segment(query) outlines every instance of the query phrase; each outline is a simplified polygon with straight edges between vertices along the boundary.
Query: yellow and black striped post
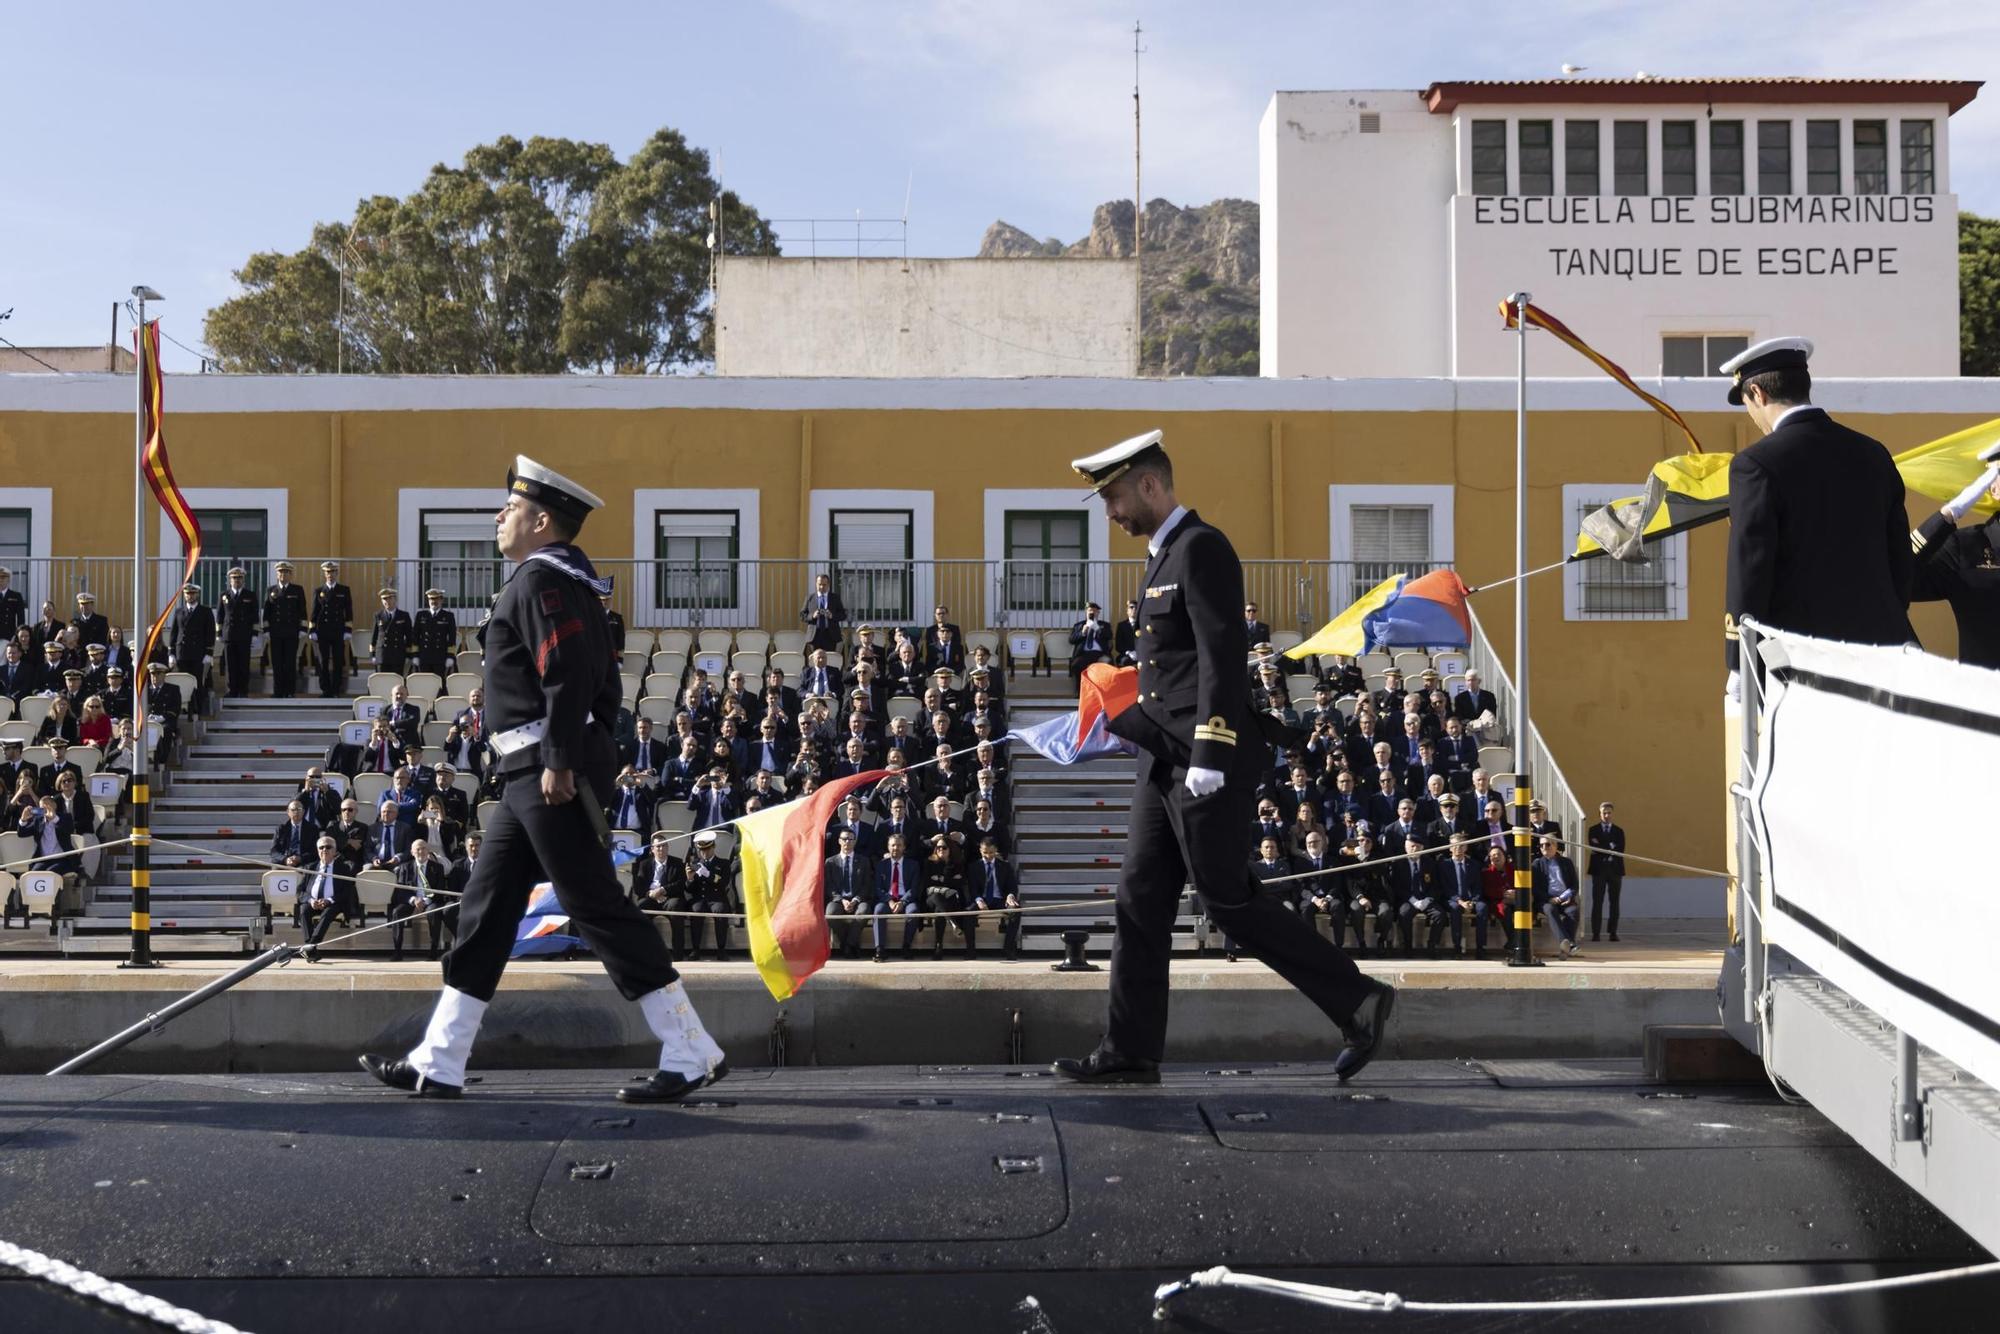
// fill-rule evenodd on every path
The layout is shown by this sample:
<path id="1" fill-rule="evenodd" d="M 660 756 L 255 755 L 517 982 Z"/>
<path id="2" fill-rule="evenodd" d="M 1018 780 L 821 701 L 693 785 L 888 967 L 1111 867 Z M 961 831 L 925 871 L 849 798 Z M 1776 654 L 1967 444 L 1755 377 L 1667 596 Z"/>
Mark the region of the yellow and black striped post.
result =
<path id="1" fill-rule="evenodd" d="M 142 768 L 136 777 L 132 795 L 131 942 L 131 952 L 123 967 L 147 968 L 159 966 L 152 955 L 150 939 L 150 818 L 149 787 Z"/>
<path id="2" fill-rule="evenodd" d="M 1512 858 L 1514 897 L 1511 913 L 1512 939 L 1508 963 L 1511 968 L 1543 966 L 1534 954 L 1533 933 L 1536 918 L 1532 892 L 1532 836 L 1529 826 L 1528 805 L 1532 797 L 1528 775 L 1524 772 L 1516 776 L 1512 825 Z"/>

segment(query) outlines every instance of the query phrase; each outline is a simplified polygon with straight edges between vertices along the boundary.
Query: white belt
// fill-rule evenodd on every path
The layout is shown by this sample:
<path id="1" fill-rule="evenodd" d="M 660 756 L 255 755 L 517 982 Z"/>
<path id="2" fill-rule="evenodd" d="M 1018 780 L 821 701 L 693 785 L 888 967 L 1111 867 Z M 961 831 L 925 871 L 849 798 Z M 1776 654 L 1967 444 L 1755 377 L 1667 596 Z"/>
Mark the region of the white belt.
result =
<path id="1" fill-rule="evenodd" d="M 489 739 L 489 743 L 498 756 L 507 757 L 541 741 L 547 729 L 547 719 L 539 719 L 493 734 Z M 586 713 L 586 724 L 595 722 L 594 714 Z"/>

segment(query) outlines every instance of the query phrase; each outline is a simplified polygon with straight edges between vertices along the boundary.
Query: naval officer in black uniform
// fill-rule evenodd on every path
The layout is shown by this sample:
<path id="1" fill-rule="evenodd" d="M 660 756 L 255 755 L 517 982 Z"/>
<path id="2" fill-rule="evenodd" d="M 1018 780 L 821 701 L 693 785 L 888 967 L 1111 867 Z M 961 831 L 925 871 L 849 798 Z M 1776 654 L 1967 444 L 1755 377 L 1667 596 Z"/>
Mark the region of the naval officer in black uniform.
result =
<path id="1" fill-rule="evenodd" d="M 252 643 L 259 625 L 261 608 L 257 594 L 245 586 L 246 572 L 240 567 L 232 567 L 227 574 L 227 585 L 219 597 L 220 635 L 224 650 L 226 691 L 229 698 L 248 697 Z"/>
<path id="2" fill-rule="evenodd" d="M 1232 939 L 1299 989 L 1340 1027 L 1347 1041 L 1334 1064 L 1342 1080 L 1358 1072 L 1376 1052 L 1395 997 L 1394 989 L 1364 976 L 1338 947 L 1317 934 L 1276 896 L 1260 893 L 1247 861 L 1257 783 L 1270 770 L 1269 748 L 1259 728 L 1275 721 L 1252 712 L 1244 665 L 1247 655 L 1242 566 L 1226 536 L 1178 503 L 1161 433 L 1154 430 L 1072 464 L 1103 499 L 1108 516 L 1129 533 L 1149 539 L 1137 638 L 1139 701 L 1109 723 L 1110 730 L 1140 747 L 1129 834 L 1118 890 L 1107 1031 L 1095 1052 L 1055 1062 L 1056 1073 L 1092 1083 L 1157 1083 L 1166 1040 L 1171 929 L 1185 884 L 1192 883 L 1212 920 Z"/>
<path id="3" fill-rule="evenodd" d="M 1738 661 L 1735 622 L 1748 615 L 1762 624 L 1826 639 L 1869 644 L 1901 644 L 1914 640 L 1907 616 L 1914 567 L 1902 479 L 1888 451 L 1878 441 L 1838 424 L 1810 402 L 1810 339 L 1786 337 L 1760 341 L 1720 367 L 1734 377 L 1727 401 L 1745 409 L 1764 437 L 1736 455 L 1729 469 L 1730 537 L 1727 580 L 1727 654 L 1733 695 Z"/>
<path id="4" fill-rule="evenodd" d="M 322 561 L 323 583 L 313 594 L 311 618 L 307 626 L 314 638 L 321 692 L 326 699 L 345 695 L 353 613 L 352 590 L 338 579 L 339 567 L 335 561 Z"/>
<path id="5" fill-rule="evenodd" d="M 601 802 L 613 789 L 617 752 L 610 732 L 622 689 L 611 663 L 607 624 L 598 598 L 611 590 L 573 540 L 588 514 L 603 503 L 588 489 L 521 455 L 508 475 L 508 498 L 496 517 L 498 548 L 516 566 L 480 632 L 484 656 L 487 719 L 501 787 L 500 806 L 484 820 L 481 853 L 464 891 L 454 944 L 443 960 L 444 988 L 422 1040 L 401 1060 L 363 1055 L 362 1067 L 386 1084 L 430 1097 L 459 1097 L 473 1040 L 507 963 L 533 887 L 551 879 L 561 907 L 627 999 L 636 1001 L 663 1047 L 657 1072 L 618 1091 L 621 1101 L 671 1101 L 724 1076 L 724 1056 L 697 1019 L 662 938 L 627 896 L 614 873 Z"/>
<path id="6" fill-rule="evenodd" d="M 1983 498 L 2000 505 L 2000 462 L 1990 462 L 1980 477 L 1910 535 L 1916 563 L 1912 601 L 1947 601 L 1954 612 L 1958 633 L 1960 662 L 2000 669 L 2000 555 L 2000 512 L 1973 527 L 1957 527 L 1964 516 Z M 1999 445 L 1982 456 L 1990 459 Z"/>
<path id="7" fill-rule="evenodd" d="M 307 619 L 307 604 L 303 587 L 292 581 L 293 565 L 288 561 L 279 561 L 274 568 L 277 581 L 266 589 L 262 611 L 266 640 L 266 654 L 270 663 L 273 698 L 292 698 L 296 694 L 300 635 Z"/>

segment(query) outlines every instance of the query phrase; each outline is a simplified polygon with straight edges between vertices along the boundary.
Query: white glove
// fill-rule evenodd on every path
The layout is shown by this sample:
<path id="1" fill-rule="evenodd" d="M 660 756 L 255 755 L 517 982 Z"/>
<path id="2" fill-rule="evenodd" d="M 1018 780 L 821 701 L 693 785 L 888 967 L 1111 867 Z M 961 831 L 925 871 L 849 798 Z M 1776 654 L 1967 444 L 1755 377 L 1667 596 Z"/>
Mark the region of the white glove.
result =
<path id="1" fill-rule="evenodd" d="M 1725 698 L 1731 701 L 1741 702 L 1740 672 L 1732 670 L 1728 675 L 1725 686 Z"/>
<path id="2" fill-rule="evenodd" d="M 1942 507 L 1942 511 L 1954 524 L 2000 480 L 2000 460 L 1989 465 L 1975 481 L 1951 501 Z"/>
<path id="3" fill-rule="evenodd" d="M 1224 782 L 1225 776 L 1222 771 L 1199 767 L 1191 767 L 1186 774 L 1185 786 L 1191 795 L 1199 797 L 1207 795 L 1220 789 Z"/>

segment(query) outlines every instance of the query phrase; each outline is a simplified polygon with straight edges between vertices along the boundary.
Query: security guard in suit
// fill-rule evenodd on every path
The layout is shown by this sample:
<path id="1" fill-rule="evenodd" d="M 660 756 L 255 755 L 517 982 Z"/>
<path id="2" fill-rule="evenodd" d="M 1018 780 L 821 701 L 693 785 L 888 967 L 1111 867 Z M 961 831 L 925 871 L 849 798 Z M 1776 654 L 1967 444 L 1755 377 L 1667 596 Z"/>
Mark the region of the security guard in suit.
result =
<path id="1" fill-rule="evenodd" d="M 458 630 L 454 614 L 444 606 L 444 593 L 434 588 L 425 591 L 425 607 L 417 611 L 411 619 L 417 670 L 444 676 L 448 674 L 455 654 Z"/>
<path id="2" fill-rule="evenodd" d="M 371 635 L 371 654 L 377 670 L 401 675 L 405 671 L 414 636 L 414 627 L 409 613 L 396 606 L 397 594 L 393 587 L 384 587 L 377 592 L 382 609 L 375 615 Z"/>
<path id="3" fill-rule="evenodd" d="M 353 600 L 349 587 L 338 581 L 338 564 L 330 560 L 322 563 L 323 583 L 314 593 L 308 628 L 314 637 L 321 692 L 324 698 L 344 697 L 346 691 L 348 642 L 353 618 Z"/>
<path id="4" fill-rule="evenodd" d="M 1719 368 L 1733 378 L 1727 401 L 1743 406 L 1764 437 L 1735 456 L 1729 470 L 1731 525 L 1727 586 L 1727 660 L 1732 675 L 1739 669 L 1735 624 L 1747 615 L 1763 624 L 1825 639 L 1872 644 L 1902 644 L 1914 639 L 1906 614 L 1914 570 L 1902 480 L 1888 451 L 1878 441 L 1840 425 L 1809 402 L 1811 341 L 1785 336 L 1757 343 Z"/>
<path id="5" fill-rule="evenodd" d="M 1243 568 L 1226 536 L 1178 503 L 1161 432 L 1151 431 L 1072 464 L 1104 501 L 1108 517 L 1131 534 L 1147 538 L 1151 556 L 1142 581 L 1136 703 L 1108 722 L 1112 731 L 1140 748 L 1128 840 L 1117 896 L 1108 1027 L 1098 1048 L 1085 1057 L 1057 1060 L 1053 1069 L 1068 1078 L 1091 1083 L 1156 1084 L 1165 1047 L 1171 931 L 1185 885 L 1191 882 L 1217 926 L 1299 989 L 1340 1026 L 1347 1042 L 1335 1060 L 1335 1073 L 1345 1080 L 1374 1056 L 1393 1003 L 1394 989 L 1366 979 L 1339 948 L 1317 934 L 1275 896 L 1259 892 L 1247 862 L 1258 781 L 1272 768 L 1262 727 L 1280 726 L 1267 715 L 1253 714 L 1245 668 Z"/>
<path id="6" fill-rule="evenodd" d="M 258 627 L 261 608 L 256 594 L 245 586 L 246 572 L 240 567 L 232 567 L 227 573 L 227 584 L 219 599 L 220 633 L 223 647 L 227 698 L 243 698 L 249 695 L 251 647 Z"/>
<path id="7" fill-rule="evenodd" d="M 361 1066 L 383 1083 L 427 1097 L 456 1098 L 462 1094 L 467 1056 L 510 956 L 532 889 L 550 879 L 563 910 L 627 999 L 636 1001 L 662 1047 L 657 1072 L 618 1091 L 620 1101 L 670 1102 L 719 1079 L 728 1071 L 722 1052 L 702 1027 L 680 983 L 665 941 L 633 903 L 614 871 L 601 801 L 611 790 L 617 754 L 611 731 L 622 687 L 611 667 L 608 628 L 598 597 L 611 589 L 573 540 L 588 515 L 604 502 L 579 484 L 523 455 L 506 476 L 508 498 L 496 517 L 496 545 L 515 566 L 481 632 L 487 707 L 500 803 L 484 820 L 482 849 L 465 887 L 455 941 L 443 960 L 444 987 L 422 1039 L 402 1060 L 365 1054 Z"/>
<path id="8" fill-rule="evenodd" d="M 2000 462 L 1990 462 L 1979 478 L 1910 535 L 1916 561 L 1912 601 L 1948 601 L 1957 623 L 1959 661 L 1987 667 L 2000 667 L 2000 556 L 2000 510 L 1975 527 L 1957 527 L 1963 517 L 1979 502 L 2000 507 Z"/>
<path id="9" fill-rule="evenodd" d="M 268 587 L 265 594 L 262 615 L 266 635 L 265 648 L 272 674 L 272 694 L 274 698 L 292 698 L 296 694 L 300 636 L 307 620 L 307 604 L 303 587 L 291 581 L 294 566 L 288 561 L 280 561 L 275 566 L 276 582 Z"/>

